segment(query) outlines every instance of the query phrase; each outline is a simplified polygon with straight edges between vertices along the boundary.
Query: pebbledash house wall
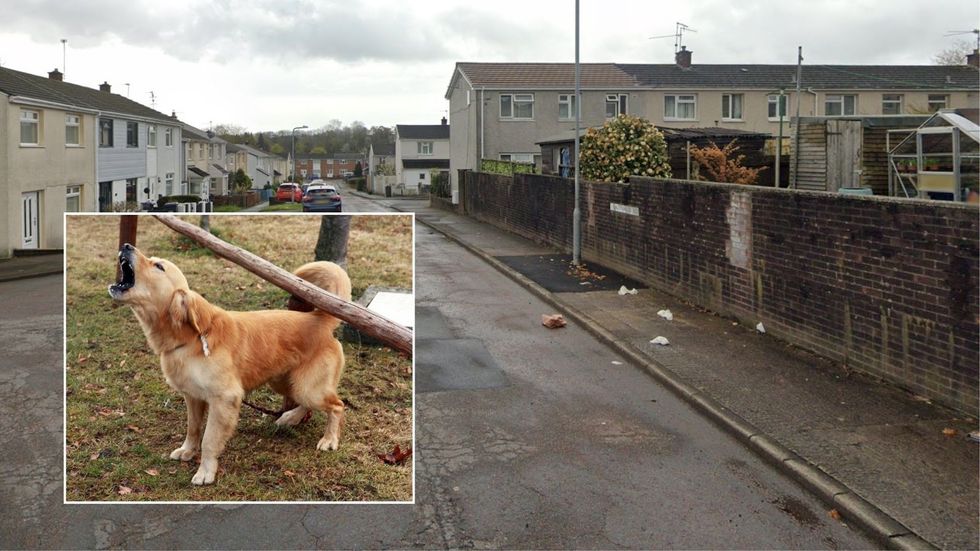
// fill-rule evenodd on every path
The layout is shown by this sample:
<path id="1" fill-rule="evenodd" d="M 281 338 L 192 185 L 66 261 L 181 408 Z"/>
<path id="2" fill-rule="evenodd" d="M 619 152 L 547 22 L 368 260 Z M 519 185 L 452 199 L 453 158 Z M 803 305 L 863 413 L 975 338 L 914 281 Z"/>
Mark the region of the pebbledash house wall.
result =
<path id="1" fill-rule="evenodd" d="M 654 287 L 751 324 L 763 321 L 767 332 L 857 370 L 880 377 L 971 415 L 978 409 L 980 247 L 980 219 L 975 205 L 813 192 L 677 180 L 635 178 L 628 184 L 582 182 L 582 258 L 608 266 Z M 540 242 L 571 249 L 573 188 L 570 180 L 536 175 L 503 176 L 461 171 L 461 200 L 465 214 Z M 637 215 L 612 210 L 611 204 L 622 205 L 636 210 Z"/>

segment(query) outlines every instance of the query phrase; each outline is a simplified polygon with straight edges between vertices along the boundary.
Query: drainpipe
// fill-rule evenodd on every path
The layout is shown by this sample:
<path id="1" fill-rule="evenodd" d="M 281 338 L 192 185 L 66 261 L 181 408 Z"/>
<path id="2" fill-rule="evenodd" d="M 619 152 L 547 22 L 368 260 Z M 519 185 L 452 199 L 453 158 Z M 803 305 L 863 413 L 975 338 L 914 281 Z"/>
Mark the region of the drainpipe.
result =
<path id="1" fill-rule="evenodd" d="M 480 159 L 484 158 L 485 154 L 484 143 L 484 131 L 485 109 L 485 86 L 481 86 L 480 101 L 481 106 L 480 115 Z"/>
<path id="2" fill-rule="evenodd" d="M 579 54 L 579 0 L 576 0 L 575 5 L 575 120 L 575 132 L 574 155 L 575 162 L 574 181 L 573 239 L 573 264 L 577 266 L 581 264 L 581 223 L 580 200 L 580 140 L 581 124 L 580 117 L 581 95 L 581 74 Z"/>
<path id="3" fill-rule="evenodd" d="M 801 95 L 802 85 L 801 81 L 802 77 L 802 63 L 803 59 L 802 52 L 802 46 L 798 46 L 798 60 L 796 82 L 796 124 L 794 128 L 794 147 L 793 156 L 794 170 L 792 171 L 793 177 L 789 185 L 790 188 L 796 188 L 796 180 L 798 176 L 799 142 L 799 138 Z"/>

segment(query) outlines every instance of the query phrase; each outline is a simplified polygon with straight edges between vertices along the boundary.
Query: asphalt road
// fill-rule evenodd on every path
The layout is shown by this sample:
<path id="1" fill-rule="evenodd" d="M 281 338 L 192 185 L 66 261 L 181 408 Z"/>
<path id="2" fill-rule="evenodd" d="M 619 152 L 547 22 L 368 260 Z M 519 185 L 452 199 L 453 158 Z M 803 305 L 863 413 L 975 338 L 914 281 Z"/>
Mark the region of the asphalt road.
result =
<path id="1" fill-rule="evenodd" d="M 0 376 L 0 490 L 0 548 L 202 548 L 383 547 L 634 548 L 870 548 L 873 543 L 829 517 L 822 505 L 578 327 L 549 330 L 539 324 L 549 307 L 469 253 L 421 225 L 416 235 L 418 325 L 417 355 L 416 505 L 332 505 L 108 506 L 62 504 L 62 418 L 61 277 L 48 277 L 0 284 L 5 307 L 0 328 L 8 344 Z"/>

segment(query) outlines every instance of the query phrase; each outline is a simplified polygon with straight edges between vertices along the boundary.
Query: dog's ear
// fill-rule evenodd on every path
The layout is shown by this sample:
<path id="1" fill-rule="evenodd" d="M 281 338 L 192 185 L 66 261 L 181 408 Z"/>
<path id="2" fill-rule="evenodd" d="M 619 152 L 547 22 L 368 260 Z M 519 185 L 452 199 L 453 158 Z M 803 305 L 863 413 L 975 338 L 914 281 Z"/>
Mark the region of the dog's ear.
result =
<path id="1" fill-rule="evenodd" d="M 170 307 L 170 317 L 175 329 L 179 329 L 187 323 L 198 335 L 205 335 L 210 332 L 212 321 L 212 308 L 203 297 L 193 291 L 181 289 L 177 289 L 173 295 Z"/>

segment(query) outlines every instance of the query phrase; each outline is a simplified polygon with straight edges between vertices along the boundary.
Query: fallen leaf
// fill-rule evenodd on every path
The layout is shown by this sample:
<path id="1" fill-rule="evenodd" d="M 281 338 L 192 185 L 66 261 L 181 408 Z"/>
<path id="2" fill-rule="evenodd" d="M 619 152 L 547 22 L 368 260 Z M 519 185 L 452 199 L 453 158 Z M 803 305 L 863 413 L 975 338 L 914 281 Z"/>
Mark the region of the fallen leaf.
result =
<path id="1" fill-rule="evenodd" d="M 412 449 L 408 448 L 405 450 L 401 450 L 399 445 L 396 445 L 391 452 L 384 454 L 379 454 L 378 456 L 385 464 L 394 465 L 403 463 L 412 453 Z"/>
<path id="2" fill-rule="evenodd" d="M 127 424 L 126 429 L 137 433 L 142 433 L 142 428 L 141 430 L 138 426 L 132 425 L 128 425 Z"/>
<path id="3" fill-rule="evenodd" d="M 120 486 L 117 492 L 120 495 L 126 495 L 132 493 L 132 489 L 126 486 Z"/>
<path id="4" fill-rule="evenodd" d="M 158 470 L 154 468 L 149 468 L 151 469 L 147 469 L 143 472 L 151 476 L 156 476 L 160 475 Z"/>
<path id="5" fill-rule="evenodd" d="M 829 516 L 835 520 L 837 521 L 841 521 L 841 516 L 839 512 L 835 509 L 831 509 L 829 512 Z"/>
<path id="6" fill-rule="evenodd" d="M 100 453 L 99 452 L 95 452 L 90 455 L 90 460 L 96 460 L 100 457 Z"/>
<path id="7" fill-rule="evenodd" d="M 542 325 L 551 329 L 560 328 L 566 326 L 566 322 L 561 314 L 555 314 L 551 315 L 542 315 Z"/>
<path id="8" fill-rule="evenodd" d="M 86 362 L 89 358 L 89 356 L 81 356 L 81 354 L 78 358 L 77 362 L 78 364 L 82 364 Z"/>
<path id="9" fill-rule="evenodd" d="M 952 428 L 945 428 L 942 430 L 942 434 L 947 437 L 952 437 L 956 435 L 957 434 L 957 430 Z"/>
<path id="10" fill-rule="evenodd" d="M 283 474 L 286 476 L 291 477 L 295 476 L 296 473 L 290 470 L 284 470 Z"/>
<path id="11" fill-rule="evenodd" d="M 124 359 L 119 363 L 119 367 L 123 367 L 125 364 L 127 360 L 125 359 Z"/>

